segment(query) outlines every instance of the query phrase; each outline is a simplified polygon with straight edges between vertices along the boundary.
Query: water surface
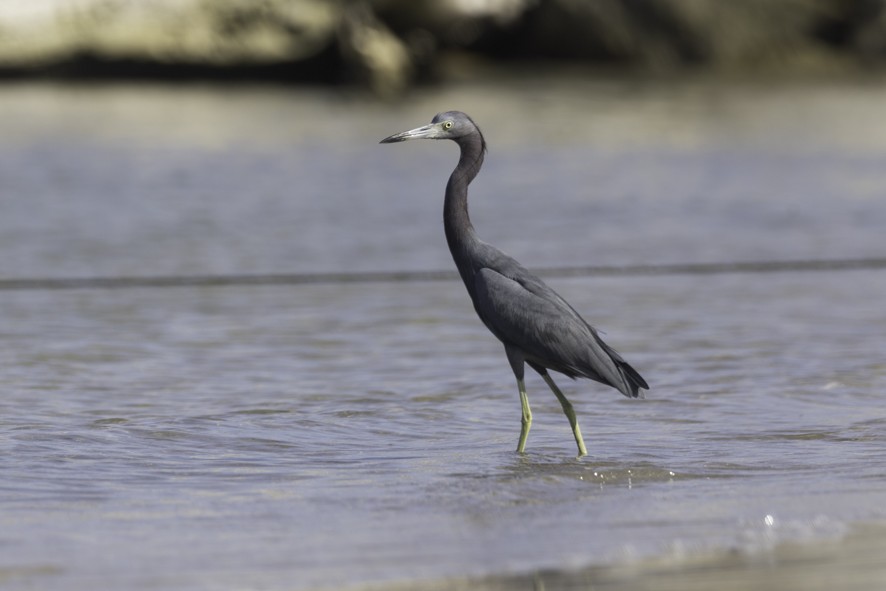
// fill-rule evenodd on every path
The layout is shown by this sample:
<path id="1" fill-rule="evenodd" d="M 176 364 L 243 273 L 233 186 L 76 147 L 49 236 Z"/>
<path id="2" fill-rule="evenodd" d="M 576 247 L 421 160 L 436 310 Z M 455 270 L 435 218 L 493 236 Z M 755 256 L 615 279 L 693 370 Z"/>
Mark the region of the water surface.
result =
<path id="1" fill-rule="evenodd" d="M 514 454 L 520 415 L 516 387 L 500 346 L 476 320 L 462 285 L 448 281 L 153 289 L 0 291 L 0 582 L 14 588 L 308 589 L 439 581 L 450 578 L 660 564 L 677 570 L 709 554 L 736 552 L 757 569 L 791 562 L 784 545 L 840 544 L 885 518 L 886 273 L 861 271 L 549 279 L 642 372 L 652 387 L 646 401 L 631 401 L 595 384 L 558 379 L 577 411 L 591 455 L 577 461 L 567 421 L 540 378 L 527 378 L 535 419 L 525 456 Z M 4 118 L 0 144 L 2 278 L 432 269 L 450 268 L 440 221 L 442 187 L 457 154 L 452 145 L 377 146 L 379 138 L 426 122 L 437 110 L 469 110 L 486 132 L 492 149 L 471 198 L 479 234 L 532 266 L 866 257 L 883 255 L 885 129 L 877 122 L 886 87 L 859 84 L 713 88 L 688 83 L 664 88 L 562 82 L 555 93 L 523 83 L 445 91 L 394 109 L 315 92 L 263 89 L 13 86 L 0 90 Z M 838 556 L 829 572 L 874 588 L 885 576 L 874 560 L 860 565 Z M 809 582 L 795 569 L 784 576 L 799 589 Z"/>

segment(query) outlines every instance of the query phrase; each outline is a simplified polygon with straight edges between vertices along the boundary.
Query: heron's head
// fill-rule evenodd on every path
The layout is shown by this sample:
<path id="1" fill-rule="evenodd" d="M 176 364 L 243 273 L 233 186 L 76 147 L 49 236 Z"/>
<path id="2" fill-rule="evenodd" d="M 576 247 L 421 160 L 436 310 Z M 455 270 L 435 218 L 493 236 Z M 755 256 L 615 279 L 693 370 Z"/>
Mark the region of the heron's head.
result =
<path id="1" fill-rule="evenodd" d="M 407 131 L 395 134 L 384 139 L 379 143 L 392 143 L 415 139 L 449 139 L 457 141 L 475 134 L 479 137 L 485 149 L 485 142 L 479 128 L 467 114 L 459 111 L 450 111 L 436 114 L 430 124 Z"/>

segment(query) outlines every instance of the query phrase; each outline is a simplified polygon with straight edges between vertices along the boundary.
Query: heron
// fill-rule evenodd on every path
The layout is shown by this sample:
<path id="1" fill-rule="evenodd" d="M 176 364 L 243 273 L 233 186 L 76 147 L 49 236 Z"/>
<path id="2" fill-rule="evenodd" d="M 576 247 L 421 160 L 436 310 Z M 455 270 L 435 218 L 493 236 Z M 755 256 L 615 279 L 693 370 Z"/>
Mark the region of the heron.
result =
<path id="1" fill-rule="evenodd" d="M 444 203 L 444 229 L 449 249 L 478 316 L 485 326 L 501 341 L 517 382 L 522 414 L 517 453 L 523 455 L 533 418 L 523 377 L 526 364 L 541 376 L 557 398 L 570 424 L 580 457 L 588 454 L 573 406 L 553 380 L 548 370 L 555 371 L 573 379 L 583 377 L 612 387 L 628 398 L 643 398 L 643 389 L 650 389 L 645 380 L 618 352 L 603 341 L 598 332 L 562 297 L 513 258 L 478 238 L 468 213 L 468 187 L 481 169 L 486 151 L 486 142 L 479 128 L 467 114 L 459 111 L 448 111 L 436 115 L 429 124 L 389 136 L 379 143 L 392 143 L 418 139 L 453 140 L 460 148 L 459 160 L 446 185 Z"/>

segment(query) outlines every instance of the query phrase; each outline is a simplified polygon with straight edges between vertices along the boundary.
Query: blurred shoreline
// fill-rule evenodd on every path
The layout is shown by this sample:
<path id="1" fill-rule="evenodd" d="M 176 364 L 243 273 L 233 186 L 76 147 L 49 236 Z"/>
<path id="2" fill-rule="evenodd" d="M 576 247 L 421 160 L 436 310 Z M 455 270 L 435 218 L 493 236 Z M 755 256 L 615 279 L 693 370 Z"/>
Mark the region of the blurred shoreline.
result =
<path id="1" fill-rule="evenodd" d="M 414 85 L 451 80 L 463 69 L 547 68 L 554 64 L 571 66 L 584 73 L 614 73 L 656 77 L 684 73 L 784 76 L 882 73 L 886 60 L 886 3 L 882 0 L 749 0 L 738 3 L 704 0 L 677 3 L 663 0 L 601 0 L 591 3 L 580 0 L 436 0 L 269 0 L 259 3 L 240 0 L 156 0 L 147 4 L 122 0 L 45 0 L 0 8 L 0 80 L 43 78 L 85 80 L 167 80 L 270 81 L 289 84 L 340 85 L 367 88 L 381 96 L 396 96 Z"/>

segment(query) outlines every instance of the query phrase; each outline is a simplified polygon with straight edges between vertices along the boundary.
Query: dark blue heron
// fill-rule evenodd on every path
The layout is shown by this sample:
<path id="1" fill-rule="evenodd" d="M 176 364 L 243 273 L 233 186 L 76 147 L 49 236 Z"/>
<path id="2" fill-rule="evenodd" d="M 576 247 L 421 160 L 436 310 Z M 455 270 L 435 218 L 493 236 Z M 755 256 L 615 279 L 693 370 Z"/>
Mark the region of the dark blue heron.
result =
<path id="1" fill-rule="evenodd" d="M 468 215 L 467 188 L 480 170 L 486 149 L 484 137 L 472 119 L 462 112 L 451 111 L 437 114 L 430 124 L 384 138 L 380 143 L 390 143 L 416 139 L 451 139 L 460 146 L 460 158 L 445 187 L 444 226 L 449 249 L 478 315 L 487 328 L 504 344 L 506 354 L 516 378 L 522 407 L 522 424 L 517 453 L 524 452 L 532 417 L 524 382 L 524 363 L 538 372 L 558 399 L 569 421 L 581 456 L 587 453 L 573 407 L 549 375 L 548 369 L 562 373 L 571 378 L 583 377 L 611 386 L 629 398 L 643 398 L 641 390 L 650 388 L 639 373 L 601 339 L 597 331 L 589 324 L 559 295 L 514 259 L 478 238 Z"/>

